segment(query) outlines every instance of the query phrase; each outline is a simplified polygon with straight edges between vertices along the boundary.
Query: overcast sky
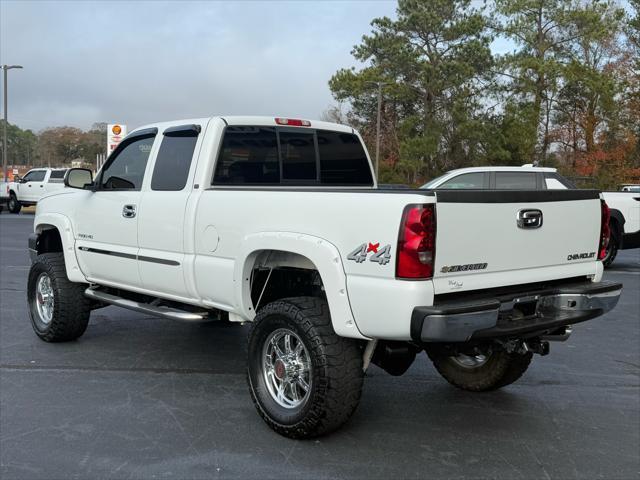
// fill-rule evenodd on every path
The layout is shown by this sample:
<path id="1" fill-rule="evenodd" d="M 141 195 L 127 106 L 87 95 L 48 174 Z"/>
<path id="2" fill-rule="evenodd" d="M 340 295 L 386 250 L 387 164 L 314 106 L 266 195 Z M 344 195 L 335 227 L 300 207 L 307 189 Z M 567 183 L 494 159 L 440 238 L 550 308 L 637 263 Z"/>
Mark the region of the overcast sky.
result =
<path id="1" fill-rule="evenodd" d="M 380 16 L 395 16 L 396 1 L 272 1 L 132 2 L 28 1 L 0 0 L 0 64 L 23 64 L 24 70 L 9 70 L 9 121 L 22 127 L 38 130 L 48 126 L 70 125 L 86 129 L 98 121 L 126 123 L 130 129 L 149 122 L 221 114 L 261 114 L 317 118 L 333 102 L 327 83 L 337 69 L 354 65 L 350 51 L 370 29 L 370 20 Z"/>

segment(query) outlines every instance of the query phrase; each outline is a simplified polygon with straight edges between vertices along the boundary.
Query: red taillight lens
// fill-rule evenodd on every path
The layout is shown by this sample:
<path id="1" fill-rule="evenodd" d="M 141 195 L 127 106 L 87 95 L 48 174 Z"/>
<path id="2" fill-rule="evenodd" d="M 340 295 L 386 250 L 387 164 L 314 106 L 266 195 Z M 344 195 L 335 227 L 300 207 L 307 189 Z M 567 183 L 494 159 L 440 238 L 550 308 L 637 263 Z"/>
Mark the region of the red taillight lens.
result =
<path id="1" fill-rule="evenodd" d="M 436 222 L 434 203 L 424 205 L 410 205 L 405 208 L 399 233 L 396 268 L 396 274 L 397 278 L 418 279 L 427 279 L 432 277 L 435 257 Z"/>
<path id="2" fill-rule="evenodd" d="M 604 200 L 601 200 L 601 221 L 600 238 L 598 258 L 599 260 L 603 260 L 606 256 L 606 250 L 609 243 L 610 237 L 610 210 L 608 206 Z"/>

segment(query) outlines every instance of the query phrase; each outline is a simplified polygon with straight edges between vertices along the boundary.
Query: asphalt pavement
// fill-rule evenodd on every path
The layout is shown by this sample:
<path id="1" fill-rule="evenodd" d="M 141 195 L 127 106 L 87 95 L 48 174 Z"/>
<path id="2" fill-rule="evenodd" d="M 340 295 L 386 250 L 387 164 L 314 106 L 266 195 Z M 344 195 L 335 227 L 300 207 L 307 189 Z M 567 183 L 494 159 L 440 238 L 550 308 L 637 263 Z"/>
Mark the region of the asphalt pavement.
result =
<path id="1" fill-rule="evenodd" d="M 230 323 L 182 324 L 112 307 L 93 311 L 87 333 L 76 342 L 48 345 L 37 338 L 29 325 L 25 289 L 29 263 L 26 245 L 34 215 L 12 215 L 0 214 L 0 475 L 1 479 L 136 478 L 368 478 L 625 479 L 640 479 L 640 250 L 622 251 L 604 278 L 625 283 L 622 298 L 616 309 L 604 317 L 575 326 L 573 336 L 565 343 L 551 345 L 551 355 L 536 358 L 522 380 L 497 392 L 477 394 L 459 391 L 442 380 L 423 353 L 407 374 L 394 378 L 373 365 L 368 371 L 361 403 L 351 421 L 335 434 L 315 440 L 298 442 L 278 436 L 263 423 L 251 403 L 244 375 L 246 327 Z"/>

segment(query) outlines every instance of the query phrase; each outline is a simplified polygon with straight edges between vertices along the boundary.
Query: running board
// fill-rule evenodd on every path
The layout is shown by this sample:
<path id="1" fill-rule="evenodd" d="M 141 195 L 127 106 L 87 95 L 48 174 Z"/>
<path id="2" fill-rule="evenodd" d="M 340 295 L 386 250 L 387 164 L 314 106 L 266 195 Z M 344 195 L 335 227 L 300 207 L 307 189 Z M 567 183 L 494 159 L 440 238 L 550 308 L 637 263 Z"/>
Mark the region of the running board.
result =
<path id="1" fill-rule="evenodd" d="M 163 306 L 159 306 L 147 303 L 142 303 L 126 299 L 97 290 L 93 288 L 87 288 L 83 294 L 90 299 L 108 304 L 117 306 L 136 311 L 175 320 L 188 321 L 200 321 L 205 320 L 206 315 L 178 310 Z"/>

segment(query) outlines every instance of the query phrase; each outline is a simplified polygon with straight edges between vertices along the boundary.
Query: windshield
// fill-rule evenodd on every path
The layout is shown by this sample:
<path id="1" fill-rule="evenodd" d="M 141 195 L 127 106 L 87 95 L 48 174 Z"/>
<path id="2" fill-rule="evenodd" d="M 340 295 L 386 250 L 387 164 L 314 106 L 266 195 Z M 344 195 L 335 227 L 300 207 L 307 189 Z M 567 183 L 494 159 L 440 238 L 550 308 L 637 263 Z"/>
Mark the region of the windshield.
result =
<path id="1" fill-rule="evenodd" d="M 432 188 L 444 178 L 448 174 L 445 174 L 430 181 L 420 187 L 422 189 L 428 189 Z"/>

